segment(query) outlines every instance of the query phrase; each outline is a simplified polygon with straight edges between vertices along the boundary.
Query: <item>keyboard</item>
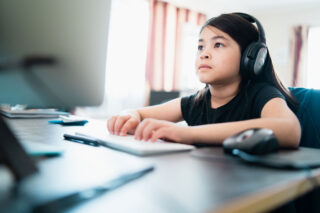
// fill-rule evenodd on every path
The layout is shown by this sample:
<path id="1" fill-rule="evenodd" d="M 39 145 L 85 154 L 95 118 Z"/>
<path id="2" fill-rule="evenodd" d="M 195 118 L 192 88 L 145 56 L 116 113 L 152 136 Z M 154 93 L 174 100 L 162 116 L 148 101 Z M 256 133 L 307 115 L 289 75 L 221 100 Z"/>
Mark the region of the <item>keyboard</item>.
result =
<path id="1" fill-rule="evenodd" d="M 157 140 L 156 142 L 135 140 L 133 135 L 122 136 L 112 135 L 107 133 L 102 136 L 92 135 L 89 133 L 75 133 L 78 135 L 90 138 L 95 140 L 99 142 L 99 144 L 103 146 L 112 148 L 132 154 L 140 156 L 159 154 L 174 152 L 185 151 L 189 151 L 195 149 L 195 147 L 191 145 L 177 143 L 171 142 L 167 142 L 163 140 Z"/>

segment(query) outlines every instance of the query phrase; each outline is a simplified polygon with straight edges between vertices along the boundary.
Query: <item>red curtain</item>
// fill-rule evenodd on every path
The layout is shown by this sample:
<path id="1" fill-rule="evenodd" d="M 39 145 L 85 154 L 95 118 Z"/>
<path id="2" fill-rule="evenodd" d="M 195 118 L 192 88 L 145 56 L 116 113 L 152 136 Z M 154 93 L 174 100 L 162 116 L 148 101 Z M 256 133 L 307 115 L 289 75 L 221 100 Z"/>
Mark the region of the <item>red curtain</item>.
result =
<path id="1" fill-rule="evenodd" d="M 202 14 L 188 9 L 175 7 L 175 6 L 169 3 L 156 0 L 150 0 L 150 26 L 147 57 L 146 72 L 146 78 L 148 86 L 153 90 L 163 90 L 170 91 L 179 89 L 179 78 L 181 59 L 181 47 L 183 27 L 184 23 L 192 23 L 196 25 L 201 25 L 206 21 L 206 16 Z"/>
<path id="2" fill-rule="evenodd" d="M 305 86 L 306 65 L 306 59 L 308 35 L 308 30 L 309 30 L 308 26 L 301 26 L 301 25 L 292 28 L 291 42 L 291 56 L 293 76 L 292 79 L 292 86 L 296 87 L 299 86 Z"/>

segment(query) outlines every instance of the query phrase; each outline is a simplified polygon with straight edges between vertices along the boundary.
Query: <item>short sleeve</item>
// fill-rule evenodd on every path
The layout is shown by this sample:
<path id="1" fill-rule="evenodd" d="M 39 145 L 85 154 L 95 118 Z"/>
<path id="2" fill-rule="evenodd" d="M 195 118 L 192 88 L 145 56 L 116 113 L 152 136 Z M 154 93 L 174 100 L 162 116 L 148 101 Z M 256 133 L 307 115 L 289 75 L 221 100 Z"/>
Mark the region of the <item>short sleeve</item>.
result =
<path id="1" fill-rule="evenodd" d="M 191 118 L 192 120 L 192 108 L 194 107 L 195 99 L 198 93 L 195 93 L 195 94 L 188 96 L 182 97 L 181 102 L 181 110 L 183 118 L 188 124 Z"/>
<path id="2" fill-rule="evenodd" d="M 256 114 L 260 117 L 263 108 L 267 102 L 274 98 L 281 98 L 285 100 L 285 98 L 281 92 L 276 88 L 268 84 L 264 83 L 263 83 L 258 86 L 257 91 L 253 99 L 253 105 L 255 109 L 255 114 Z"/>

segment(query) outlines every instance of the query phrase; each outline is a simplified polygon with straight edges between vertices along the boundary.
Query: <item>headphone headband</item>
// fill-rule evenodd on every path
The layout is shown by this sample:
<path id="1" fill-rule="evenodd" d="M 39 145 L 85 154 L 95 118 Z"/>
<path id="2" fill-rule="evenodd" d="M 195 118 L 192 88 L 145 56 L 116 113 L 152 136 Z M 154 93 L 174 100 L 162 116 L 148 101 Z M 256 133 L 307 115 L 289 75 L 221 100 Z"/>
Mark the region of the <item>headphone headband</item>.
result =
<path id="1" fill-rule="evenodd" d="M 252 23 L 256 23 L 258 31 L 259 37 L 259 42 L 261 42 L 265 44 L 266 44 L 265 33 L 263 28 L 260 22 L 254 17 L 248 14 L 239 12 L 236 12 L 232 14 L 238 15 L 250 22 Z"/>

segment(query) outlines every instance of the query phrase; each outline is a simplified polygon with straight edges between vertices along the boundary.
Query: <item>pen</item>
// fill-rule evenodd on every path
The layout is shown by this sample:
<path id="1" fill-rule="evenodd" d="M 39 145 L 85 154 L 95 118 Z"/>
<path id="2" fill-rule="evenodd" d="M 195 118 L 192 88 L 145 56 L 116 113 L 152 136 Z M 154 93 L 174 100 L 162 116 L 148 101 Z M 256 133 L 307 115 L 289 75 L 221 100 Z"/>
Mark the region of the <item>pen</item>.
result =
<path id="1" fill-rule="evenodd" d="M 77 135 L 65 134 L 63 135 L 65 139 L 66 140 L 79 143 L 93 146 L 100 146 L 101 144 L 97 140 L 89 138 L 89 137 Z"/>

